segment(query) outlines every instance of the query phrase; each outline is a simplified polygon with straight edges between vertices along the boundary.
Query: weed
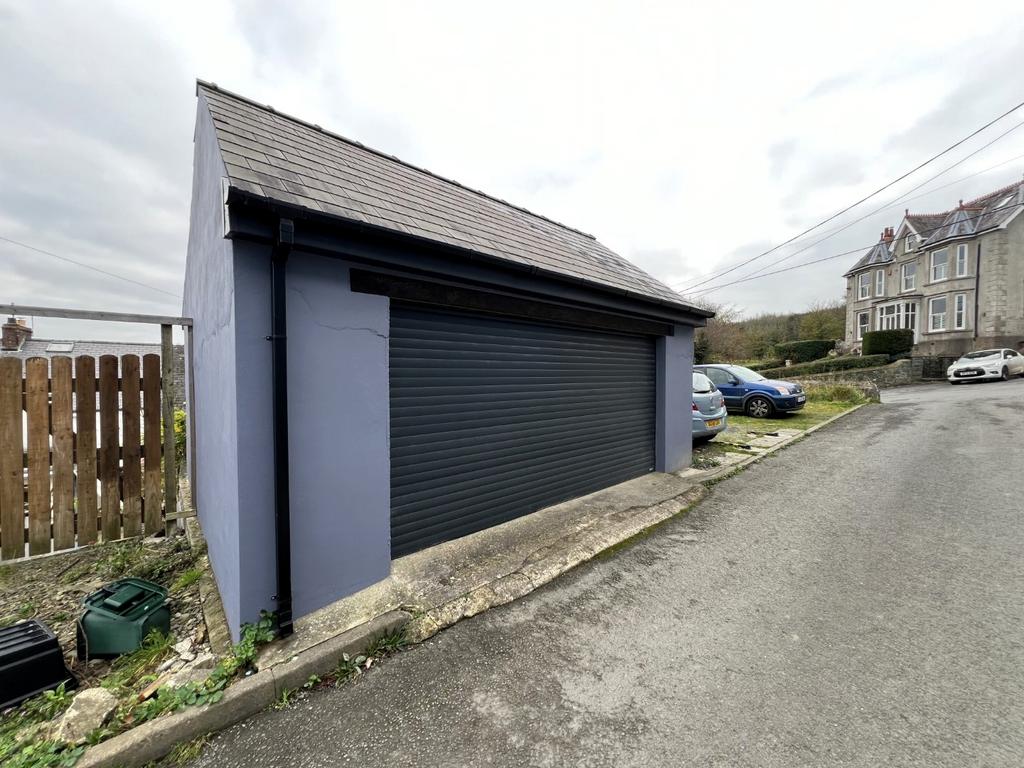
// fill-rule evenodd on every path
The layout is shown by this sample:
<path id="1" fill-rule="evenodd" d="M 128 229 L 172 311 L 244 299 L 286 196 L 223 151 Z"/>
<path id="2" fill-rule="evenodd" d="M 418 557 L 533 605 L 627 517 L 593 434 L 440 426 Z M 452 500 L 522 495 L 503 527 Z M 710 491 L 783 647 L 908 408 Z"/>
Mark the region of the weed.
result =
<path id="1" fill-rule="evenodd" d="M 70 618 L 68 614 L 64 612 L 60 612 L 55 614 L 50 618 L 54 622 L 62 622 L 67 620 Z"/>
<path id="2" fill-rule="evenodd" d="M 363 668 L 367 661 L 367 657 L 363 655 L 358 655 L 352 658 L 349 654 L 344 653 L 336 666 L 334 674 L 336 678 L 336 684 L 339 684 L 361 673 Z"/>
<path id="3" fill-rule="evenodd" d="M 172 765 L 179 766 L 183 766 L 193 761 L 198 758 L 202 750 L 210 739 L 208 734 L 185 743 L 177 744 L 169 754 L 167 760 Z"/>
<path id="4" fill-rule="evenodd" d="M 30 602 L 26 602 L 18 609 L 17 613 L 18 619 L 28 619 L 33 617 L 36 613 L 37 608 L 36 605 Z"/>
<path id="5" fill-rule="evenodd" d="M 172 593 L 183 592 L 200 580 L 202 576 L 202 571 L 196 567 L 182 572 L 169 588 Z"/>
<path id="6" fill-rule="evenodd" d="M 289 689 L 283 689 L 279 697 L 275 702 L 273 706 L 275 710 L 281 710 L 287 708 L 291 702 L 295 692 Z"/>
<path id="7" fill-rule="evenodd" d="M 13 625 L 18 621 L 18 617 L 13 615 L 8 615 L 0 617 L 0 628 L 5 628 Z"/>
<path id="8" fill-rule="evenodd" d="M 144 678 L 151 674 L 162 660 L 170 653 L 174 640 L 172 635 L 153 630 L 147 637 L 141 646 L 131 653 L 120 657 L 113 663 L 110 674 L 102 683 L 103 687 L 110 689 L 117 695 L 123 695 L 144 684 Z"/>
<path id="9" fill-rule="evenodd" d="M 113 579 L 134 575 L 134 571 L 139 565 L 142 559 L 142 546 L 140 542 L 125 542 L 112 545 L 107 555 L 97 563 L 99 572 L 106 578 Z"/>
<path id="10" fill-rule="evenodd" d="M 50 740 L 34 740 L 39 730 L 32 727 L 53 719 L 60 714 L 69 706 L 72 697 L 61 684 L 56 690 L 46 692 L 27 701 L 16 710 L 6 713 L 0 721 L 0 764 L 7 768 L 49 768 L 53 766 L 72 766 L 84 751 L 84 747 L 77 747 Z"/>
<path id="11" fill-rule="evenodd" d="M 694 453 L 692 458 L 691 465 L 694 468 L 701 470 L 712 469 L 720 466 L 721 464 L 720 460 L 712 456 Z"/>
<path id="12" fill-rule="evenodd" d="M 365 651 L 365 655 L 368 657 L 380 658 L 397 652 L 403 649 L 409 643 L 403 626 L 402 628 L 384 633 L 376 637 L 368 646 Z"/>
<path id="13" fill-rule="evenodd" d="M 315 674 L 311 674 L 307 680 L 303 685 L 303 688 L 307 690 L 314 688 L 322 682 L 322 678 Z"/>

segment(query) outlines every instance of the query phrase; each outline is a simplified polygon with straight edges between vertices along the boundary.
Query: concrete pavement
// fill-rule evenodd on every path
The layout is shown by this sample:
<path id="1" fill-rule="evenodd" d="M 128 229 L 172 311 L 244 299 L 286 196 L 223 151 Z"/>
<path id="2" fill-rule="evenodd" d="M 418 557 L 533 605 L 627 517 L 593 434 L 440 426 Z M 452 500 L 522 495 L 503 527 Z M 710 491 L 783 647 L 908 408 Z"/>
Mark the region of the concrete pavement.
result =
<path id="1" fill-rule="evenodd" d="M 284 710 L 268 711 L 213 738 L 195 766 L 733 766 L 1018 766 L 1024 763 L 1024 592 L 1021 471 L 1024 467 L 1024 380 L 986 385 L 913 387 L 884 393 L 883 405 L 867 407 L 719 485 L 689 516 L 671 520 L 632 546 L 587 564 L 525 598 L 458 624 L 341 688 L 315 691 Z"/>

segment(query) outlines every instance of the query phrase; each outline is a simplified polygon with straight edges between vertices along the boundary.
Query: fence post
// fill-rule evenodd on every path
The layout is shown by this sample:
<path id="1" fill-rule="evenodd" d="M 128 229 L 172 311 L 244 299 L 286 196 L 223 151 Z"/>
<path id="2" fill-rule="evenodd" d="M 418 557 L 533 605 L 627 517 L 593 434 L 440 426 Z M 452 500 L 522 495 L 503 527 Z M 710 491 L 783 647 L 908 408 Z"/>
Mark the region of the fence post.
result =
<path id="1" fill-rule="evenodd" d="M 173 384 L 173 354 L 172 325 L 161 325 L 161 386 L 164 438 L 163 443 L 164 465 L 164 499 L 165 531 L 167 535 L 171 535 L 177 527 L 177 476 L 175 456 L 174 411 Z"/>

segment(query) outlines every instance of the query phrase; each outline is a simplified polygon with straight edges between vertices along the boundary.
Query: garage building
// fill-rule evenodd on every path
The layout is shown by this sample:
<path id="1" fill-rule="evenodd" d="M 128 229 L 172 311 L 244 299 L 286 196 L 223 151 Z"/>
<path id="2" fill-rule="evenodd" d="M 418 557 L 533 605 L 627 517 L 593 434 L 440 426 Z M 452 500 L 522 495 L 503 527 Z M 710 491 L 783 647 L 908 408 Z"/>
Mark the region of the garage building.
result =
<path id="1" fill-rule="evenodd" d="M 688 465 L 693 330 L 710 316 L 588 235 L 205 83 L 199 83 L 193 194 L 183 312 L 195 321 L 191 363 L 195 436 L 193 497 L 209 544 L 211 560 L 233 631 L 264 609 L 279 610 L 286 622 L 389 576 L 391 560 L 653 471 L 675 471 Z"/>

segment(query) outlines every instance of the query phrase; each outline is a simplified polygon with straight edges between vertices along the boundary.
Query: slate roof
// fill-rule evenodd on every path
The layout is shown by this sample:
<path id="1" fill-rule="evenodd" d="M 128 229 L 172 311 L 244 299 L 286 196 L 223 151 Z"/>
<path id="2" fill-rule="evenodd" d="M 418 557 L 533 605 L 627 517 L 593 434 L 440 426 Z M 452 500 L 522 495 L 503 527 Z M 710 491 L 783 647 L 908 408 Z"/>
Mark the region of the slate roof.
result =
<path id="1" fill-rule="evenodd" d="M 208 104 L 231 187 L 254 196 L 474 252 L 542 271 L 557 279 L 581 281 L 693 311 L 703 316 L 710 314 L 687 303 L 682 296 L 601 244 L 592 236 L 434 174 L 320 128 L 200 81 L 196 93 Z"/>
<path id="2" fill-rule="evenodd" d="M 920 248 L 931 248 L 950 239 L 978 234 L 1002 226 L 1024 206 L 1024 182 L 1016 182 L 969 201 L 961 201 L 957 207 L 949 211 L 935 214 L 907 214 L 904 219 L 921 238 Z M 894 253 L 885 243 L 881 241 L 861 257 L 844 276 L 848 277 L 863 268 L 874 264 L 892 260 Z"/>
<path id="3" fill-rule="evenodd" d="M 13 357 L 25 360 L 34 357 L 42 357 L 50 359 L 59 356 L 77 357 L 88 355 L 98 359 L 101 355 L 111 355 L 120 356 L 130 354 L 141 357 L 147 354 L 161 355 L 161 344 L 94 341 L 65 340 L 34 338 L 29 338 L 24 341 L 20 349 L 8 351 L 0 350 L 0 357 Z M 72 345 L 69 351 L 66 346 L 58 347 L 55 345 Z"/>
<path id="4" fill-rule="evenodd" d="M 886 242 L 883 238 L 874 246 L 861 257 L 858 261 L 844 276 L 847 277 L 865 267 L 876 264 L 889 262 L 893 259 L 894 253 L 890 249 L 890 244 Z"/>

